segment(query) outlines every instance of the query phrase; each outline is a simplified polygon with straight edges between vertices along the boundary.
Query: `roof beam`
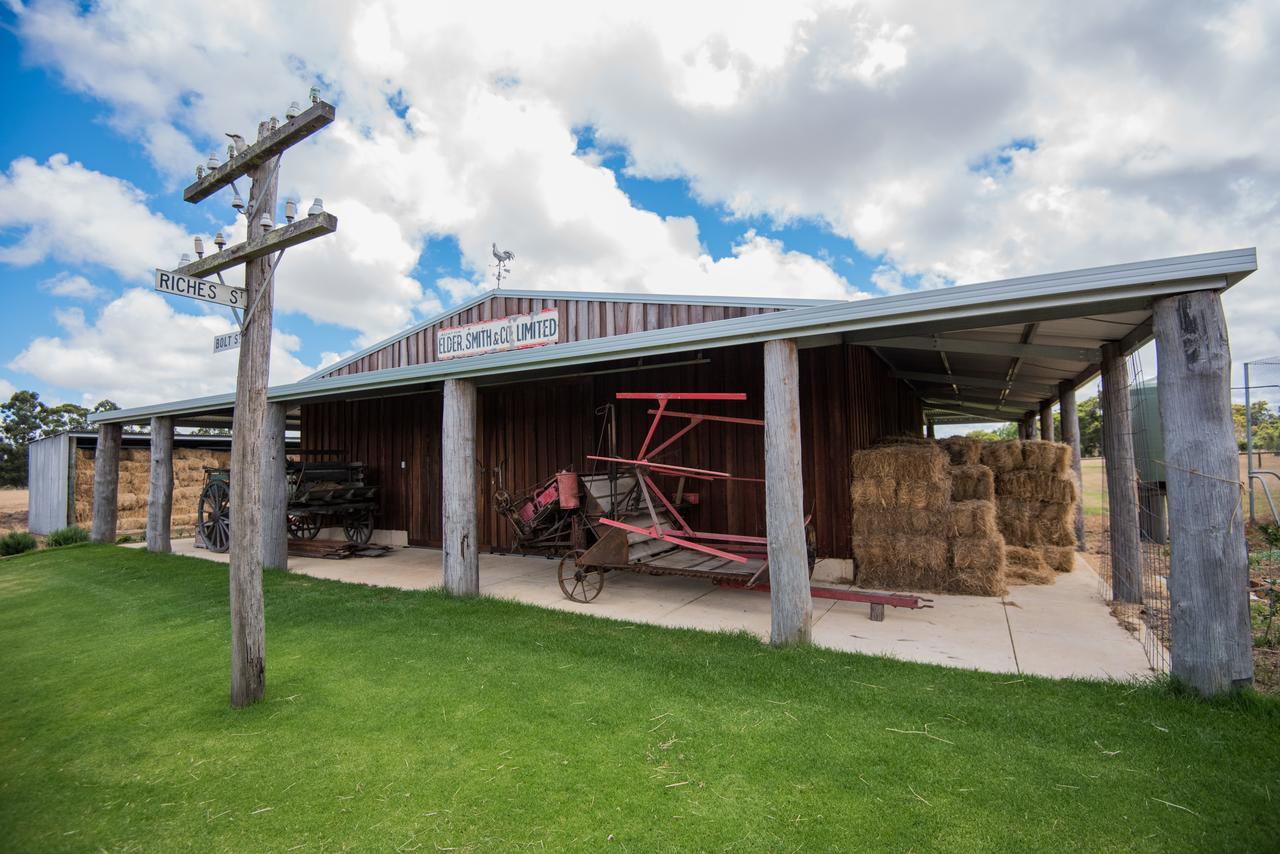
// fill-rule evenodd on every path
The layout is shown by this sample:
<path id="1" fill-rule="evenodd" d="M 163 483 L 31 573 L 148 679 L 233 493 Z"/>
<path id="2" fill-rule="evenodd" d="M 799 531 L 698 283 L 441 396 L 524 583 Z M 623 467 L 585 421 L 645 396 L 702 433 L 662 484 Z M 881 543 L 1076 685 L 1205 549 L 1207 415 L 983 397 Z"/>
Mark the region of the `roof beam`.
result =
<path id="1" fill-rule="evenodd" d="M 322 212 L 270 230 L 253 239 L 241 243 L 177 268 L 174 272 L 180 275 L 200 278 L 210 276 L 232 267 L 336 231 L 338 219 L 330 213 Z"/>
<path id="2" fill-rule="evenodd" d="M 1019 417 L 1023 416 L 1030 412 L 1034 411 L 1034 407 L 1022 406 L 1011 404 L 1002 404 L 998 402 L 967 399 L 963 400 L 949 400 L 942 398 L 925 398 L 922 402 L 931 407 L 941 409 L 964 410 L 977 410 L 991 412 L 999 412 Z"/>
<path id="3" fill-rule="evenodd" d="M 997 377 L 986 377 L 894 370 L 889 374 L 895 378 L 926 383 L 935 383 L 965 387 L 1001 390 L 1021 391 L 1037 395 L 1039 400 L 1051 395 L 1057 390 L 1051 384 L 1041 384 L 1029 382 L 1010 382 Z"/>
<path id="4" fill-rule="evenodd" d="M 294 118 L 281 125 L 273 132 L 258 140 L 186 188 L 183 194 L 184 201 L 195 203 L 208 197 L 266 161 L 306 138 L 333 121 L 335 114 L 334 107 L 326 102 L 319 101 Z"/>
<path id="5" fill-rule="evenodd" d="M 894 338 L 886 338 L 860 342 L 869 346 L 903 349 L 927 350 L 931 351 L 1024 357 L 1035 357 L 1093 363 L 1101 361 L 1101 349 L 990 341 L 986 340 L 935 336 L 907 336 Z"/>

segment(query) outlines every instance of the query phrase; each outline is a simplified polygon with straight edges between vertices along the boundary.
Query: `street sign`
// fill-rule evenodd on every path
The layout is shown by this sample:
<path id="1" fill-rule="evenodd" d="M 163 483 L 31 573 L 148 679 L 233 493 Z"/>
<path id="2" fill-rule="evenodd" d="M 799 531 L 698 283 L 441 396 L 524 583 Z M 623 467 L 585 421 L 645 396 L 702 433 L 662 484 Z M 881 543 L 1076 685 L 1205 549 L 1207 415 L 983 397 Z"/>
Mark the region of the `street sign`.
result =
<path id="1" fill-rule="evenodd" d="M 442 360 L 545 345 L 557 343 L 559 336 L 559 311 L 551 307 L 535 313 L 503 317 L 439 330 L 437 337 L 437 359 Z"/>
<path id="2" fill-rule="evenodd" d="M 241 341 L 241 333 L 239 330 L 228 333 L 215 336 L 214 343 L 213 352 L 216 353 L 239 348 Z"/>
<path id="3" fill-rule="evenodd" d="M 219 282 L 180 275 L 174 272 L 156 269 L 154 289 L 159 292 L 173 294 L 236 308 L 245 308 L 247 304 L 247 293 L 244 289 L 232 287 Z"/>

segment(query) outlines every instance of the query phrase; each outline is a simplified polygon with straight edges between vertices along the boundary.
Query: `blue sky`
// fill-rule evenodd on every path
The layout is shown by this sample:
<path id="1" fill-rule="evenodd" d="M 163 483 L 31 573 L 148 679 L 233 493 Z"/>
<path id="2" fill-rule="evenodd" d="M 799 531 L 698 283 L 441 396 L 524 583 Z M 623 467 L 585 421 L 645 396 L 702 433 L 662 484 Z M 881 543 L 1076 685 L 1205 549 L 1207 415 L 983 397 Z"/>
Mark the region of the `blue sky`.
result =
<path id="1" fill-rule="evenodd" d="M 247 131 L 315 86 L 338 108 L 338 121 L 286 157 L 280 192 L 322 198 L 340 220 L 338 234 L 290 252 L 278 276 L 273 382 L 289 381 L 475 293 L 489 282 L 490 243 L 515 251 L 511 287 L 834 299 L 1257 245 L 1261 270 L 1225 298 L 1236 361 L 1280 353 L 1280 290 L 1267 282 L 1280 259 L 1280 175 L 1273 120 L 1255 102 L 1280 74 L 1280 7 L 1260 0 L 1168 6 L 1155 0 L 1078 10 L 1046 27 L 1043 8 L 1013 2 L 983 17 L 950 3 L 932 9 L 819 0 L 761 6 L 746 15 L 732 2 L 574 5 L 566 9 L 484 0 L 428 8 L 410 0 L 368 0 L 299 20 L 295 5 L 261 0 L 250 15 L 217 14 L 195 2 L 8 0 L 0 5 L 0 79 L 9 102 L 0 137 L 1 390 L 28 386 L 55 400 L 149 403 L 230 390 L 235 357 L 213 358 L 210 341 L 230 320 L 148 289 L 150 267 L 175 264 L 192 239 L 235 222 L 225 197 L 187 206 L 179 192 L 227 130 Z M 80 295 L 56 296 L 40 285 L 52 279 Z M 494 19 L 515 37 L 494 39 Z M 1169 47 L 1196 43 L 1192 56 Z"/>
<path id="2" fill-rule="evenodd" d="M 108 106 L 69 89 L 51 70 L 25 62 L 19 35 L 7 28 L 0 31 L 0 85 L 10 94 L 12 119 L 0 131 L 0 159 L 7 170 L 14 159 L 27 156 L 41 163 L 58 152 L 94 171 L 122 179 L 143 192 L 150 210 L 193 231 L 212 228 L 218 214 L 209 212 L 217 200 L 194 206 L 182 202 L 180 193 L 138 145 L 112 125 Z M 696 222 L 702 247 L 715 261 L 733 256 L 733 247 L 750 231 L 779 242 L 785 251 L 813 255 L 861 290 L 874 291 L 869 278 L 879 262 L 859 251 L 852 241 L 836 234 L 818 218 L 803 218 L 779 224 L 768 216 L 736 217 L 723 205 L 699 201 L 686 178 L 652 180 L 628 174 L 628 151 L 619 145 L 598 145 L 593 126 L 574 127 L 580 156 L 598 155 L 603 166 L 611 170 L 634 208 L 667 217 L 690 217 Z M 9 365 L 35 337 L 59 335 L 58 312 L 78 305 L 88 316 L 131 284 L 109 269 L 92 263 L 71 265 L 52 259 L 29 265 L 0 265 L 5 284 L 5 310 L 0 316 L 0 376 L 15 387 L 37 389 L 46 399 L 78 401 L 93 390 L 54 385 Z M 275 328 L 300 338 L 299 359 L 309 365 L 319 365 L 322 354 L 351 351 L 357 331 L 339 324 L 320 322 L 299 313 L 278 313 Z M 480 278 L 468 268 L 453 234 L 428 236 L 411 274 L 446 307 L 460 300 L 433 285 L 440 277 Z M 107 293 L 102 298 L 87 304 L 52 295 L 40 284 L 65 274 L 84 274 Z M 175 310 L 198 316 L 202 308 L 169 296 Z M 20 226 L 0 230 L 0 247 L 11 242 L 23 232 Z M 156 266 L 174 265 L 186 246 L 174 246 L 174 258 L 155 258 Z M 391 98 L 390 107 L 402 119 L 406 108 L 400 98 Z M 128 223 L 119 224 L 119 240 L 129 240 Z"/>

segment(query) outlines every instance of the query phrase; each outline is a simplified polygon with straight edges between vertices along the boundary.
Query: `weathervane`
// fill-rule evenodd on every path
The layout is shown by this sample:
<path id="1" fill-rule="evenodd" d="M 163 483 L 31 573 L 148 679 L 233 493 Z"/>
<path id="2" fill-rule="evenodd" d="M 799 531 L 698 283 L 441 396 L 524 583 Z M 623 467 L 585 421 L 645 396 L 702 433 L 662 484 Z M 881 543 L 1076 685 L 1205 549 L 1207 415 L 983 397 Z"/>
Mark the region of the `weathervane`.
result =
<path id="1" fill-rule="evenodd" d="M 497 283 L 497 288 L 500 289 L 502 280 L 504 275 L 509 275 L 509 270 L 508 265 L 510 261 L 514 260 L 515 256 L 513 252 L 505 250 L 499 250 L 494 242 L 492 245 L 492 252 L 493 256 L 496 260 L 495 266 L 495 276 Z"/>

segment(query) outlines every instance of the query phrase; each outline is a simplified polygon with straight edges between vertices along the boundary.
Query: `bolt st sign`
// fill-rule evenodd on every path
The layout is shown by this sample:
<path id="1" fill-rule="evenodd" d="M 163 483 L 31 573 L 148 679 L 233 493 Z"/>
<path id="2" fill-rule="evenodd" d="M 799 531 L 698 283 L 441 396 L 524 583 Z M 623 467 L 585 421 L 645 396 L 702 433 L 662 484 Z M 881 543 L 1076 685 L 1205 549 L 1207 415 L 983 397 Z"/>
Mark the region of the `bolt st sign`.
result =
<path id="1" fill-rule="evenodd" d="M 241 332 L 237 330 L 232 332 L 215 336 L 214 343 L 213 352 L 217 353 L 238 348 L 241 343 Z"/>
<path id="2" fill-rule="evenodd" d="M 159 292 L 183 296 L 207 302 L 219 304 L 235 308 L 246 308 L 247 296 L 244 289 L 229 286 L 219 282 L 181 275 L 170 271 L 155 269 L 155 282 L 154 289 Z"/>
<path id="3" fill-rule="evenodd" d="M 437 359 L 442 360 L 488 353 L 533 347 L 556 343 L 559 336 L 559 311 L 553 308 L 530 314 L 514 315 L 440 330 L 437 336 Z"/>

